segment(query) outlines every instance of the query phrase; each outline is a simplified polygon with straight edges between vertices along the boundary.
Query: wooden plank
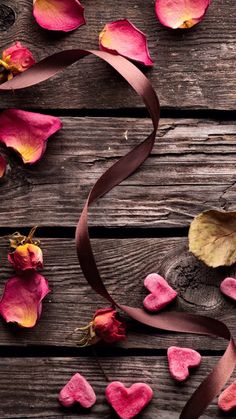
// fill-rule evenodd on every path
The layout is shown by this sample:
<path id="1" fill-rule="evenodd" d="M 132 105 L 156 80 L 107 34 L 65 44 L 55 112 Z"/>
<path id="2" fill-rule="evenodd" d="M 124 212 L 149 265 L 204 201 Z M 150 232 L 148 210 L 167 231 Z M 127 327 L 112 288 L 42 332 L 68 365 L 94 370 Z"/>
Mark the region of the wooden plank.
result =
<path id="1" fill-rule="evenodd" d="M 235 305 L 222 296 L 219 290 L 219 285 L 226 275 L 235 275 L 235 270 L 215 270 L 207 268 L 186 252 L 186 238 L 154 238 L 152 239 L 114 239 L 93 240 L 92 243 L 97 261 L 104 281 L 111 293 L 117 301 L 138 307 L 142 307 L 142 301 L 147 293 L 143 286 L 143 281 L 147 274 L 153 272 L 158 272 L 166 276 L 169 282 L 180 293 L 177 302 L 170 307 L 173 309 L 192 312 L 218 318 L 226 322 L 234 334 L 236 334 Z M 45 268 L 43 273 L 49 281 L 52 292 L 46 299 L 43 305 L 43 315 L 36 327 L 31 330 L 21 329 L 7 325 L 3 322 L 0 331 L 0 345 L 42 345 L 75 347 L 79 337 L 78 335 L 68 336 L 77 327 L 85 325 L 90 321 L 96 309 L 108 305 L 105 301 L 93 292 L 86 282 L 80 270 L 76 255 L 74 241 L 70 239 L 43 239 L 42 244 L 45 257 Z M 199 336 L 164 333 L 159 333 L 149 328 L 140 326 L 128 321 L 128 339 L 118 345 L 124 348 L 138 348 L 165 349 L 171 345 L 184 345 L 203 350 L 207 349 L 224 350 L 227 343 L 221 339 L 210 338 Z M 6 239 L 1 239 L 0 253 L 1 267 L 1 282 L 0 293 L 2 293 L 5 281 L 14 274 L 7 260 L 7 246 Z"/>
<path id="2" fill-rule="evenodd" d="M 104 393 L 107 383 L 94 358 L 78 357 L 74 358 L 6 358 L 0 360 L 0 376 L 1 388 L 0 393 L 1 397 L 0 414 L 2 419 L 19 418 L 74 418 L 76 413 L 78 417 L 95 418 L 115 418 L 112 410 L 106 402 Z M 201 366 L 193 372 L 187 382 L 179 384 L 175 382 L 169 375 L 166 357 L 118 357 L 114 358 L 101 358 L 101 364 L 111 381 L 115 380 L 122 381 L 127 387 L 136 382 L 145 382 L 151 386 L 154 392 L 152 403 L 138 417 L 143 418 L 177 419 L 184 405 L 195 389 L 215 365 L 219 357 L 203 357 Z M 93 386 L 97 396 L 97 402 L 88 413 L 79 408 L 67 409 L 61 408 L 56 398 L 60 390 L 71 376 L 77 372 L 83 373 Z M 217 400 L 215 400 L 201 418 L 225 418 L 224 414 L 220 412 L 217 406 Z M 234 412 L 226 417 L 236 417 Z"/>
<path id="3" fill-rule="evenodd" d="M 187 226 L 194 215 L 206 209 L 213 207 L 233 210 L 236 197 L 236 157 L 235 153 L 236 123 L 231 121 L 217 122 L 205 120 L 175 119 L 162 119 L 160 126 L 159 135 L 152 155 L 139 171 L 98 202 L 91 211 L 90 226 L 123 227 L 174 227 Z M 11 154 L 7 175 L 1 183 L 1 193 L 3 198 L 0 203 L 0 226 L 9 226 L 9 213 L 11 213 L 11 227 L 24 226 L 29 223 L 47 226 L 75 226 L 84 202 L 89 190 L 101 174 L 115 161 L 144 139 L 151 129 L 149 119 L 103 118 L 68 118 L 63 118 L 64 129 L 49 141 L 46 153 L 41 162 L 33 166 L 25 166 Z"/>
<path id="4" fill-rule="evenodd" d="M 236 72 L 235 65 L 236 51 L 235 44 L 236 38 L 235 23 L 236 5 L 234 0 L 225 0 L 223 8 L 221 0 L 214 0 L 203 23 L 188 31 L 172 31 L 162 27 L 156 19 L 154 11 L 154 2 L 145 2 L 141 0 L 121 0 L 114 5 L 114 1 L 96 0 L 96 8 L 93 0 L 84 1 L 86 11 L 87 25 L 67 35 L 59 35 L 45 31 L 38 27 L 32 16 L 32 9 L 29 4 L 28 0 L 8 0 L 7 5 L 12 7 L 16 14 L 16 22 L 5 31 L 1 31 L 1 48 L 3 49 L 17 39 L 27 45 L 34 53 L 37 60 L 64 48 L 98 48 L 98 34 L 107 22 L 122 18 L 128 18 L 136 25 L 147 34 L 151 55 L 156 63 L 152 70 L 147 71 L 148 76 L 159 94 L 162 106 L 174 108 L 206 109 L 235 109 L 236 89 Z M 62 109 L 81 108 L 108 108 L 139 107 L 144 106 L 141 102 L 109 67 L 95 59 L 87 58 L 83 63 L 75 65 L 60 76 L 35 88 L 13 94 L 1 94 L 1 107 L 58 108 Z M 4 21 L 1 26 L 4 30 Z"/>

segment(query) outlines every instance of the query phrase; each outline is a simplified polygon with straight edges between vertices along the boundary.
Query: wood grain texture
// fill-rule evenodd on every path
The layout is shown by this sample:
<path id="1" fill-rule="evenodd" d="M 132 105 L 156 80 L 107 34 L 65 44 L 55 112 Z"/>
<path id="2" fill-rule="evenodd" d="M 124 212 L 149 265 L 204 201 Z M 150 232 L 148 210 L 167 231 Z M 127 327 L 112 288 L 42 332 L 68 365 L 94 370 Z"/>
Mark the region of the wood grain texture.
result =
<path id="1" fill-rule="evenodd" d="M 152 155 L 136 173 L 93 206 L 90 213 L 90 226 L 123 227 L 180 227 L 188 225 L 193 216 L 208 208 L 235 209 L 236 191 L 236 156 L 235 152 L 236 130 L 236 122 L 181 119 L 162 119 L 155 147 Z M 65 128 L 49 140 L 47 150 L 41 162 L 32 166 L 24 166 L 11 152 L 7 173 L 0 186 L 2 199 L 0 203 L 0 226 L 9 226 L 9 212 L 11 216 L 10 226 L 14 227 L 35 224 L 47 226 L 75 226 L 89 190 L 101 174 L 119 158 L 140 142 L 150 133 L 151 125 L 149 119 L 101 118 L 68 118 L 62 118 Z"/>
<path id="2" fill-rule="evenodd" d="M 165 276 L 169 282 L 179 293 L 178 300 L 169 308 L 215 317 L 226 322 L 234 334 L 236 334 L 235 305 L 221 294 L 218 287 L 226 275 L 235 275 L 235 270 L 210 269 L 197 260 L 186 251 L 186 238 L 158 238 L 156 239 L 114 239 L 93 240 L 92 243 L 98 265 L 105 283 L 111 293 L 117 301 L 138 307 L 142 307 L 142 302 L 147 293 L 143 286 L 143 281 L 147 274 L 154 272 L 158 272 Z M 0 336 L 0 345 L 12 345 L 16 346 L 35 345 L 64 346 L 75 347 L 80 335 L 68 336 L 75 328 L 86 325 L 91 319 L 96 308 L 106 306 L 107 302 L 94 293 L 87 284 L 80 270 L 76 255 L 74 241 L 66 239 L 43 239 L 42 244 L 44 252 L 45 266 L 43 273 L 48 280 L 52 291 L 46 299 L 43 305 L 43 314 L 37 326 L 31 330 L 22 329 L 8 325 L 1 321 Z M 199 336 L 168 333 L 158 333 L 154 330 L 128 321 L 128 339 L 117 345 L 124 348 L 138 348 L 165 349 L 171 345 L 184 345 L 202 350 L 207 349 L 223 350 L 227 347 L 225 340 Z M 0 295 L 2 292 L 5 281 L 13 275 L 13 271 L 7 260 L 6 239 L 1 239 L 0 253 L 1 267 L 1 278 Z"/>
<path id="3" fill-rule="evenodd" d="M 154 1 L 132 0 L 115 2 L 111 0 L 96 0 L 96 6 L 93 0 L 83 0 L 86 12 L 87 25 L 67 35 L 54 33 L 43 30 L 37 25 L 32 16 L 32 10 L 28 0 L 8 0 L 7 4 L 15 11 L 17 22 L 6 31 L 1 33 L 1 48 L 4 48 L 16 40 L 20 40 L 32 50 L 37 60 L 41 59 L 51 53 L 67 48 L 98 48 L 98 34 L 107 22 L 122 18 L 128 18 L 140 29 L 147 34 L 151 55 L 155 63 L 154 68 L 146 72 L 148 76 L 159 94 L 162 106 L 174 108 L 204 109 L 235 109 L 236 93 L 236 71 L 235 67 L 236 51 L 236 29 L 235 24 L 236 4 L 234 0 L 216 0 L 212 3 L 204 20 L 201 24 L 188 31 L 171 31 L 160 25 L 155 16 L 154 9 Z M 122 80 L 106 65 L 92 58 L 88 58 L 82 63 L 74 65 L 62 75 L 37 87 L 20 92 L 1 94 L 1 107 L 59 108 L 104 108 L 143 107 L 142 102 L 136 97 Z"/>
<path id="4" fill-rule="evenodd" d="M 106 402 L 104 392 L 107 384 L 94 358 L 77 357 L 75 358 L 8 358 L 0 360 L 0 379 L 1 385 L 0 394 L 1 398 L 0 415 L 2 419 L 31 418 L 69 418 L 80 417 L 92 419 L 97 418 L 116 418 L 111 408 Z M 147 408 L 139 415 L 140 419 L 150 419 L 154 418 L 167 419 L 177 419 L 185 403 L 199 384 L 212 369 L 218 358 L 203 357 L 201 366 L 192 373 L 186 383 L 179 384 L 174 382 L 169 375 L 166 357 L 120 357 L 118 358 L 101 358 L 100 361 L 106 373 L 111 380 L 121 381 L 127 386 L 140 381 L 147 383 L 152 387 L 154 394 L 153 399 Z M 60 390 L 75 372 L 83 373 L 93 386 L 97 396 L 97 402 L 90 411 L 86 412 L 78 407 L 67 409 L 61 408 L 56 398 Z M 203 419 L 212 418 L 225 418 L 224 414 L 219 412 L 216 399 L 202 416 Z M 235 417 L 235 412 L 226 416 L 231 418 Z"/>

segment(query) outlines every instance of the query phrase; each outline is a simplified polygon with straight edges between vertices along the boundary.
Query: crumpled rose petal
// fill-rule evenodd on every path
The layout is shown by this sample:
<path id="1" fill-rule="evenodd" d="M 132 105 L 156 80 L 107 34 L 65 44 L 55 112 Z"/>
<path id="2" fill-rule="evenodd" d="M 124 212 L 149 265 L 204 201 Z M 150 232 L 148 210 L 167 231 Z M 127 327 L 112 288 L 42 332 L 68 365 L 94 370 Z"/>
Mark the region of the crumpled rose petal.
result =
<path id="1" fill-rule="evenodd" d="M 13 148 L 21 157 L 24 163 L 28 163 L 31 164 L 37 162 L 43 155 L 45 151 L 48 138 L 62 127 L 62 123 L 59 118 L 52 116 L 29 112 L 16 109 L 11 109 L 5 111 L 0 114 L 0 141 L 8 147 Z"/>
<path id="2" fill-rule="evenodd" d="M 39 246 L 30 243 L 26 243 L 26 244 L 18 246 L 16 250 L 15 251 L 8 254 L 8 258 L 9 262 L 13 265 L 14 269 L 18 272 L 20 272 L 28 270 L 32 270 L 43 269 L 43 256 L 42 251 Z"/>
<path id="3" fill-rule="evenodd" d="M 156 15 L 160 22 L 165 26 L 175 29 L 179 28 L 184 29 L 189 28 L 200 22 L 204 17 L 210 3 L 210 0 L 156 0 L 155 7 Z"/>
<path id="4" fill-rule="evenodd" d="M 33 14 L 38 24 L 45 29 L 49 30 L 69 32 L 78 28 L 86 23 L 84 16 L 84 8 L 78 0 L 33 0 Z"/>
<path id="5" fill-rule="evenodd" d="M 65 407 L 69 407 L 75 404 L 75 403 L 79 403 L 82 407 L 87 408 L 91 408 L 95 404 L 96 400 L 96 395 L 92 387 L 87 380 L 83 376 L 78 373 L 76 373 L 67 383 L 60 392 L 59 397 L 59 402 Z"/>
<path id="6" fill-rule="evenodd" d="M 0 60 L 0 65 L 2 65 L 9 73 L 8 79 L 9 79 L 18 74 L 25 71 L 26 70 L 31 67 L 35 64 L 35 60 L 32 54 L 29 49 L 21 45 L 21 43 L 17 41 L 14 45 L 10 47 L 3 51 L 2 56 L 2 60 Z"/>
<path id="7" fill-rule="evenodd" d="M 99 46 L 101 50 L 109 52 L 115 54 L 119 54 L 129 59 L 134 60 L 138 62 L 147 66 L 152 66 L 153 62 L 150 56 L 147 44 L 147 40 L 145 34 L 137 28 L 127 19 L 123 19 L 106 24 L 99 36 Z"/>
<path id="8" fill-rule="evenodd" d="M 0 178 L 1 178 L 5 175 L 7 163 L 5 159 L 1 154 L 0 157 Z"/>
<path id="9" fill-rule="evenodd" d="M 2 298 L 0 302 L 0 314 L 2 315 L 6 322 L 13 322 L 25 328 L 30 328 L 34 326 L 41 315 L 42 309 L 42 301 L 46 295 L 50 292 L 48 285 L 48 281 L 41 275 L 37 273 L 33 273 L 24 277 L 16 276 L 7 281 Z"/>

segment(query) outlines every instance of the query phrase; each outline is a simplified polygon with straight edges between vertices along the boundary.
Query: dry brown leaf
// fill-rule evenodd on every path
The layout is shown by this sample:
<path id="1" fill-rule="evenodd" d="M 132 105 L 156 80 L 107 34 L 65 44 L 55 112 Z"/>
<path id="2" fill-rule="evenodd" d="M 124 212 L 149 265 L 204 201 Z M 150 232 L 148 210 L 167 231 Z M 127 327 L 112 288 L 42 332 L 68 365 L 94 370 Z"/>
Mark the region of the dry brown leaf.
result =
<path id="1" fill-rule="evenodd" d="M 197 257 L 210 267 L 229 266 L 236 262 L 236 211 L 226 212 L 214 210 L 208 210 L 195 217 L 190 226 L 189 235 L 189 250 Z"/>

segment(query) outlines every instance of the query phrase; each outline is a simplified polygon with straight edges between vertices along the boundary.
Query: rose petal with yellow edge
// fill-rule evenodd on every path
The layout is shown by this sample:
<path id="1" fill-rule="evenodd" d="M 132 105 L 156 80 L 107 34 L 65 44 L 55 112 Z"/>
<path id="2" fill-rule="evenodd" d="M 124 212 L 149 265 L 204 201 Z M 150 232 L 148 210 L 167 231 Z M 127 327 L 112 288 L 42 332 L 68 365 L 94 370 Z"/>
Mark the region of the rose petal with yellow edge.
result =
<path id="1" fill-rule="evenodd" d="M 61 31 L 68 32 L 76 29 L 82 25 L 86 24 L 84 16 L 84 8 L 78 0 L 33 0 L 33 14 L 38 24 L 45 29 L 50 30 L 57 31 Z"/>
<path id="2" fill-rule="evenodd" d="M 0 302 L 0 314 L 2 315 L 6 322 L 12 322 L 17 323 L 20 327 L 30 328 L 34 326 L 40 317 L 42 309 L 42 300 L 50 291 L 47 280 L 41 275 L 37 273 L 33 273 L 24 277 L 16 276 L 7 281 L 2 298 Z"/>
<path id="3" fill-rule="evenodd" d="M 99 46 L 101 50 L 109 52 L 115 54 L 119 54 L 127 58 L 138 62 L 144 65 L 148 66 L 152 66 L 153 62 L 150 56 L 148 48 L 147 41 L 145 34 L 137 28 L 127 19 L 123 19 L 106 24 L 99 36 Z"/>
<path id="4" fill-rule="evenodd" d="M 163 25 L 173 29 L 181 28 L 182 29 L 190 28 L 198 23 L 203 19 L 208 8 L 211 0 L 156 0 L 155 7 L 156 16 Z"/>
<path id="5" fill-rule="evenodd" d="M 13 148 L 21 157 L 24 163 L 32 164 L 39 160 L 43 155 L 45 151 L 48 138 L 62 127 L 62 123 L 59 118 L 52 116 L 35 113 L 14 109 L 10 109 L 0 113 L 0 142 L 4 143 L 8 147 Z"/>

